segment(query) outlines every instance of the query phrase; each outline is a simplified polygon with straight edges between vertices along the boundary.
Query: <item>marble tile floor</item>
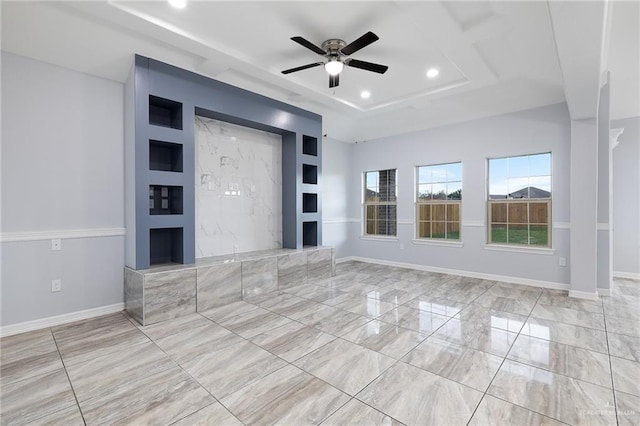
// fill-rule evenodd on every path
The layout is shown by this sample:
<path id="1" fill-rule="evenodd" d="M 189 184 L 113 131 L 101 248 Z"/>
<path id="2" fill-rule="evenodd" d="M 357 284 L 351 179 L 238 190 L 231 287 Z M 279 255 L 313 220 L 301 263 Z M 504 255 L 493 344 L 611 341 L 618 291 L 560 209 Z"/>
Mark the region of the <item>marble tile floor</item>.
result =
<path id="1" fill-rule="evenodd" d="M 616 280 L 613 296 L 590 301 L 567 298 L 567 292 L 356 262 L 337 264 L 337 277 L 294 283 L 275 291 L 145 327 L 122 312 L 0 339 L 0 425 L 79 425 L 126 424 L 179 425 L 444 425 L 640 425 L 640 281 Z"/>

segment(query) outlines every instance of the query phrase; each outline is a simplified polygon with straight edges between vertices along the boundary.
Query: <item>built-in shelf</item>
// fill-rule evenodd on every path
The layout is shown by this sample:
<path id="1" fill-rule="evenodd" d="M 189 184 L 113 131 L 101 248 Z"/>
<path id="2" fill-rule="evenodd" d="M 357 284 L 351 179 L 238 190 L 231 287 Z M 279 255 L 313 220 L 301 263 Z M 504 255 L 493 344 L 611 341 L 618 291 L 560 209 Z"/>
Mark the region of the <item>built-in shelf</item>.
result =
<path id="1" fill-rule="evenodd" d="M 318 184 L 318 167 L 314 165 L 304 164 L 302 165 L 303 183 L 308 184 Z"/>
<path id="2" fill-rule="evenodd" d="M 302 196 L 303 213 L 318 213 L 318 204 L 317 202 L 318 198 L 318 194 L 312 193 L 303 193 Z"/>
<path id="3" fill-rule="evenodd" d="M 183 188 L 180 186 L 156 185 L 149 185 L 149 211 L 151 215 L 166 215 L 183 214 Z"/>
<path id="4" fill-rule="evenodd" d="M 169 263 L 183 263 L 183 228 L 161 228 L 159 229 L 150 229 L 150 265 L 157 265 Z"/>
<path id="5" fill-rule="evenodd" d="M 150 95 L 149 96 L 149 124 L 183 130 L 182 111 L 182 103 Z"/>
<path id="6" fill-rule="evenodd" d="M 303 154 L 315 156 L 319 155 L 318 154 L 318 145 L 317 138 L 305 135 L 303 135 L 303 139 L 302 148 Z"/>
<path id="7" fill-rule="evenodd" d="M 303 227 L 302 231 L 303 235 L 303 246 L 317 246 L 318 242 L 317 221 L 310 221 L 308 222 L 302 222 Z"/>
<path id="8" fill-rule="evenodd" d="M 149 170 L 176 172 L 183 172 L 183 148 L 181 144 L 150 140 L 149 145 Z"/>

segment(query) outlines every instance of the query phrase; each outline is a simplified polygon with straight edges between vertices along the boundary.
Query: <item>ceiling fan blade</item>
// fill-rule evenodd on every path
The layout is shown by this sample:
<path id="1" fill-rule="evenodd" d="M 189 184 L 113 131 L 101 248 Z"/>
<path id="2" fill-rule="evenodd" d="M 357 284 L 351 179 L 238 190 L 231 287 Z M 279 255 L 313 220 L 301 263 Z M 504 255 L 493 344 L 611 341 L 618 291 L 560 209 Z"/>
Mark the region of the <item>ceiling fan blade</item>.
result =
<path id="1" fill-rule="evenodd" d="M 318 62 L 310 64 L 309 64 L 289 69 L 282 71 L 283 74 L 287 74 L 307 69 L 322 65 L 323 65 L 323 62 Z"/>
<path id="2" fill-rule="evenodd" d="M 389 67 L 387 66 L 359 60 L 353 59 L 348 59 L 344 61 L 345 65 L 361 69 L 378 73 L 383 74 L 387 71 Z"/>
<path id="3" fill-rule="evenodd" d="M 326 53 L 324 50 L 307 40 L 300 36 L 295 36 L 290 39 L 320 55 L 325 55 Z"/>
<path id="4" fill-rule="evenodd" d="M 341 49 L 341 53 L 348 56 L 376 41 L 380 38 L 372 32 L 370 31 L 365 34 L 356 40 Z"/>
<path id="5" fill-rule="evenodd" d="M 338 74 L 334 76 L 329 75 L 329 88 L 333 88 L 339 86 L 339 74 Z"/>

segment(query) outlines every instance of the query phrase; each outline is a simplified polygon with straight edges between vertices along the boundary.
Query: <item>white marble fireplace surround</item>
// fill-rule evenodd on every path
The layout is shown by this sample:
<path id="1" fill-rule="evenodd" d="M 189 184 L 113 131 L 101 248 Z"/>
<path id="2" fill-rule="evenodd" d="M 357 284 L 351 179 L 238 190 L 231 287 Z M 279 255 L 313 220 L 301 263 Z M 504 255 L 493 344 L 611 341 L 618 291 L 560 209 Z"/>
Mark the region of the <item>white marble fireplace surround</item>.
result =
<path id="1" fill-rule="evenodd" d="M 147 325 L 205 310 L 262 294 L 293 286 L 304 284 L 311 280 L 324 279 L 335 275 L 335 253 L 332 247 L 308 247 L 303 249 L 274 249 L 197 259 L 196 263 L 188 265 L 178 264 L 159 266 L 144 270 L 135 270 L 125 267 L 125 310 L 142 325 Z"/>
<path id="2" fill-rule="evenodd" d="M 196 116 L 195 137 L 195 224 L 196 258 L 201 258 L 236 253 L 278 248 L 282 248 L 282 136 L 207 118 Z"/>

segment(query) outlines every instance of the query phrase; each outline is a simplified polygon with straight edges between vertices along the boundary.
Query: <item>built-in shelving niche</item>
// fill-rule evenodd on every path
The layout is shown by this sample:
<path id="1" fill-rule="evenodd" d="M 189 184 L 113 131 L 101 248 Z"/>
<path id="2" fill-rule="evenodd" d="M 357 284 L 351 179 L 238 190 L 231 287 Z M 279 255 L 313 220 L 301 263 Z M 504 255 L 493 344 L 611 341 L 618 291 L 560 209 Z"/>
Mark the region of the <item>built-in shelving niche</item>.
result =
<path id="1" fill-rule="evenodd" d="M 303 227 L 302 231 L 303 235 L 303 246 L 317 246 L 318 242 L 317 221 L 309 221 L 307 222 L 303 222 Z"/>
<path id="2" fill-rule="evenodd" d="M 183 263 L 183 228 L 161 228 L 159 229 L 150 229 L 150 265 L 157 265 L 171 263 Z"/>
<path id="3" fill-rule="evenodd" d="M 305 135 L 303 135 L 303 139 L 302 148 L 303 154 L 314 156 L 318 156 L 318 143 L 317 138 Z"/>
<path id="4" fill-rule="evenodd" d="M 318 213 L 318 195 L 314 193 L 302 193 L 302 199 L 303 213 Z"/>
<path id="5" fill-rule="evenodd" d="M 182 103 L 150 95 L 149 96 L 149 124 L 181 130 L 183 129 L 182 110 Z"/>
<path id="6" fill-rule="evenodd" d="M 181 144 L 150 140 L 149 145 L 149 170 L 176 172 L 183 172 L 183 148 Z"/>
<path id="7" fill-rule="evenodd" d="M 183 214 L 183 188 L 180 186 L 156 185 L 149 185 L 149 209 L 150 215 L 168 215 Z"/>
<path id="8" fill-rule="evenodd" d="M 304 164 L 302 166 L 302 175 L 303 183 L 308 184 L 318 184 L 318 167 L 314 165 Z"/>

